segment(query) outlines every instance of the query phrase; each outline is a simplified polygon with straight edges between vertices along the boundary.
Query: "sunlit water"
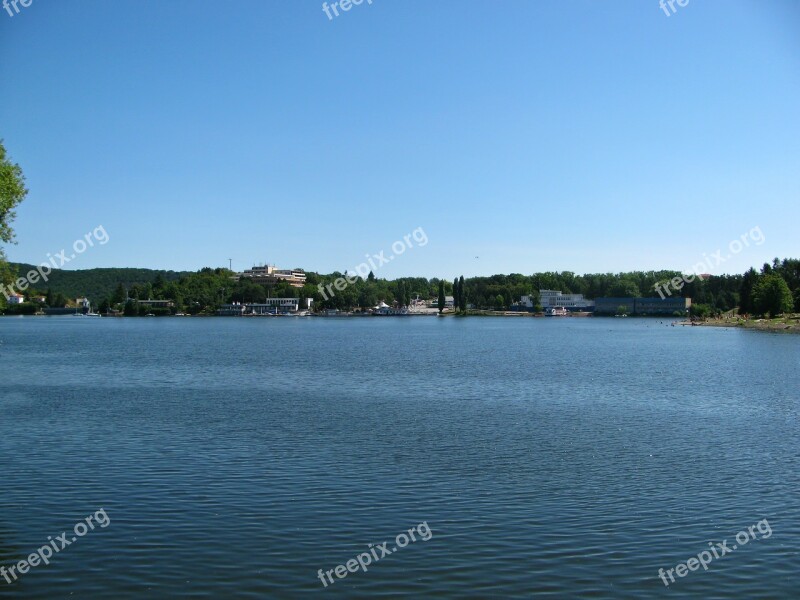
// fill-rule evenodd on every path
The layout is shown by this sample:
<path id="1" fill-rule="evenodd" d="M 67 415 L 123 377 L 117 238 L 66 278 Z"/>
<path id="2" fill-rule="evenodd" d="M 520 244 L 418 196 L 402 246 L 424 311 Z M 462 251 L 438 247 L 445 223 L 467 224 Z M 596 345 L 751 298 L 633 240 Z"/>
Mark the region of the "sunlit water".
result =
<path id="1" fill-rule="evenodd" d="M 795 597 L 800 585 L 800 337 L 725 329 L 673 327 L 658 319 L 494 319 L 490 318 L 236 319 L 94 319 L 88 318 L 0 318 L 0 565 L 9 568 L 102 507 L 110 519 L 10 584 L 0 577 L 0 596 L 26 598 L 203 598 L 402 597 L 473 598 Z M 773 535 L 756 539 L 665 587 L 658 574 L 693 556 L 765 518 Z M 434 533 L 324 587 L 318 576 L 381 543 L 425 521 Z"/>

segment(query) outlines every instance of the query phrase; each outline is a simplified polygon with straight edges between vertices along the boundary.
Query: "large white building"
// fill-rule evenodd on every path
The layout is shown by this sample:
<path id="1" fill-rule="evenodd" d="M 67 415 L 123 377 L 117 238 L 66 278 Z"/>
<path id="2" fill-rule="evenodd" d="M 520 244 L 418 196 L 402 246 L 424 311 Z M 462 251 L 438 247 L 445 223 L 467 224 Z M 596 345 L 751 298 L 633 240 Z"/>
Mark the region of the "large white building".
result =
<path id="1" fill-rule="evenodd" d="M 243 303 L 223 304 L 216 314 L 227 316 L 254 315 L 263 315 L 287 313 L 295 313 L 299 311 L 302 302 L 310 311 L 313 305 L 313 298 L 307 298 L 303 300 L 299 298 L 269 298 L 263 303 Z"/>
<path id="2" fill-rule="evenodd" d="M 302 288 L 306 280 L 306 275 L 303 270 L 295 269 L 278 269 L 272 265 L 266 265 L 264 266 L 255 266 L 251 269 L 245 271 L 237 276 L 239 279 L 246 278 L 258 284 L 274 285 L 283 282 L 288 283 L 291 287 Z"/>
<path id="3" fill-rule="evenodd" d="M 539 290 L 539 300 L 543 311 L 547 312 L 549 309 L 562 308 L 568 311 L 590 311 L 594 310 L 594 301 L 585 299 L 582 294 L 564 294 L 560 291 L 554 290 Z M 533 310 L 535 306 L 531 296 L 522 296 L 518 306 L 528 310 Z"/>
<path id="4" fill-rule="evenodd" d="M 554 290 L 539 290 L 540 302 L 544 310 L 551 308 L 555 308 L 562 307 L 568 310 L 579 311 L 593 310 L 594 306 L 594 301 L 586 300 L 582 294 L 564 294 L 560 291 Z"/>

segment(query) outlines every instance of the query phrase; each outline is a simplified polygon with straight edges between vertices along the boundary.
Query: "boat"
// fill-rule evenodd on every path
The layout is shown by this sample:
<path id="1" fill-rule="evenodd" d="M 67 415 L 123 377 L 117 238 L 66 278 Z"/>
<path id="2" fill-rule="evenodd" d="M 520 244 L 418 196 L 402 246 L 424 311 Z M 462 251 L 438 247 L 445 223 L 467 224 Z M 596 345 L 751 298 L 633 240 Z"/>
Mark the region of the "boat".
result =
<path id="1" fill-rule="evenodd" d="M 545 316 L 567 316 L 568 313 L 565 307 L 560 306 L 558 307 L 550 307 L 545 310 Z"/>

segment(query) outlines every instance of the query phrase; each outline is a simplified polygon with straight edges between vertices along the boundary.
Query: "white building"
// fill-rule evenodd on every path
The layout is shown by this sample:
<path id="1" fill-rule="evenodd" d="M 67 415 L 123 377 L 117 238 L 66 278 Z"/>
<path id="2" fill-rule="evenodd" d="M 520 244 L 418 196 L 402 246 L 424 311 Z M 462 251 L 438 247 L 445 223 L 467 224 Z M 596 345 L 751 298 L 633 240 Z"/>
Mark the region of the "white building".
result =
<path id="1" fill-rule="evenodd" d="M 445 309 L 450 308 L 450 309 L 454 308 L 454 296 L 445 296 Z M 438 308 L 438 297 L 429 301 L 428 306 L 430 308 Z"/>
<path id="2" fill-rule="evenodd" d="M 21 295 L 13 293 L 6 297 L 9 305 L 16 305 L 21 304 L 25 302 L 25 297 Z"/>
<path id="3" fill-rule="evenodd" d="M 243 303 L 223 304 L 216 314 L 228 316 L 249 315 L 264 315 L 286 313 L 295 313 L 299 311 L 302 300 L 298 298 L 269 298 L 263 303 Z M 309 311 L 313 305 L 313 298 L 306 298 L 304 301 Z"/>
<path id="4" fill-rule="evenodd" d="M 544 311 L 550 308 L 562 308 L 573 311 L 590 311 L 594 309 L 594 301 L 585 299 L 582 294 L 564 294 L 560 291 L 554 290 L 539 290 L 540 303 Z"/>
<path id="5" fill-rule="evenodd" d="M 273 265 L 265 265 L 263 266 L 256 266 L 237 275 L 236 279 L 246 278 L 258 284 L 267 285 L 273 285 L 284 282 L 293 287 L 302 288 L 306 281 L 306 277 L 305 272 L 299 269 L 278 269 Z"/>

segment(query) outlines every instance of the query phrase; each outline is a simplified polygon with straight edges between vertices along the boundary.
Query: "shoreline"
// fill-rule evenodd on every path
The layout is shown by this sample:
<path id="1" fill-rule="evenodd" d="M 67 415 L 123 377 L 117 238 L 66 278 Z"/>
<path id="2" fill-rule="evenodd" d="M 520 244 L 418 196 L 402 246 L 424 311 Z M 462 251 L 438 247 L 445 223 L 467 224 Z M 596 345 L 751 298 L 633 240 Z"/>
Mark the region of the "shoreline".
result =
<path id="1" fill-rule="evenodd" d="M 715 319 L 708 319 L 701 321 L 680 321 L 679 325 L 688 326 L 725 327 L 746 329 L 767 332 L 800 334 L 800 315 L 793 315 L 789 317 L 781 317 L 773 319 L 746 319 L 739 317 L 727 317 Z"/>

